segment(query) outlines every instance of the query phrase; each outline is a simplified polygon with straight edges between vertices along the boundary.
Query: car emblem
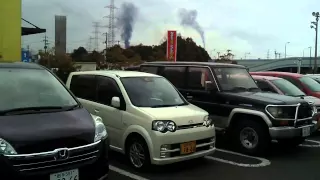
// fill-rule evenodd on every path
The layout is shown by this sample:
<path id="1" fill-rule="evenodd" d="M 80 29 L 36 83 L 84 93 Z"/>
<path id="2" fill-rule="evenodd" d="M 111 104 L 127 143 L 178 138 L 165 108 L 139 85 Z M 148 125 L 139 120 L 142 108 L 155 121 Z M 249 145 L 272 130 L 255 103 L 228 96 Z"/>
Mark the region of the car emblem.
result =
<path id="1" fill-rule="evenodd" d="M 203 123 L 203 126 L 208 126 L 209 125 L 209 121 L 207 120 L 206 119 Z"/>
<path id="2" fill-rule="evenodd" d="M 57 151 L 54 158 L 56 159 L 54 160 L 65 160 L 69 158 L 69 152 L 68 148 L 61 148 L 63 149 L 59 149 L 55 150 Z"/>
<path id="3" fill-rule="evenodd" d="M 193 124 L 195 122 L 193 120 L 189 120 L 188 122 L 189 124 Z"/>

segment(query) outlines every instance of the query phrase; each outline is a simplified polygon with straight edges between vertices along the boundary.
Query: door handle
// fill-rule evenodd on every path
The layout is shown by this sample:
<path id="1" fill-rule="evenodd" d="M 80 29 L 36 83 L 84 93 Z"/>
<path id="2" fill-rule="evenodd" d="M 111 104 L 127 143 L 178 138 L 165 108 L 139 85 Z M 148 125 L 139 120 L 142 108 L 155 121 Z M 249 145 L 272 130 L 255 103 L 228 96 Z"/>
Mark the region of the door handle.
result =
<path id="1" fill-rule="evenodd" d="M 95 113 L 99 113 L 99 110 L 95 109 L 94 111 Z"/>

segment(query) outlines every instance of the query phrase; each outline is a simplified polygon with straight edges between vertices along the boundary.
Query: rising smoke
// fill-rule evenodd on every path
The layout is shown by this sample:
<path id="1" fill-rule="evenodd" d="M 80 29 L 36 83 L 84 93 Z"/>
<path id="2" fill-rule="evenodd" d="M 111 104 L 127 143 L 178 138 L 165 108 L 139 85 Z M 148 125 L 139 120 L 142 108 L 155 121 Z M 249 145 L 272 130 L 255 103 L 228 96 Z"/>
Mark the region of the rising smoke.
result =
<path id="1" fill-rule="evenodd" d="M 204 48 L 205 48 L 205 41 L 204 32 L 202 28 L 197 21 L 197 12 L 196 10 L 192 10 L 180 9 L 179 11 L 180 23 L 181 25 L 190 27 L 194 29 L 200 34 Z"/>
<path id="2" fill-rule="evenodd" d="M 133 3 L 125 2 L 121 5 L 121 10 L 119 16 L 119 18 L 117 22 L 118 27 L 121 29 L 121 38 L 124 42 L 125 46 L 125 48 L 128 48 L 130 45 L 130 41 L 132 36 L 133 28 L 134 25 L 138 14 L 138 9 Z"/>

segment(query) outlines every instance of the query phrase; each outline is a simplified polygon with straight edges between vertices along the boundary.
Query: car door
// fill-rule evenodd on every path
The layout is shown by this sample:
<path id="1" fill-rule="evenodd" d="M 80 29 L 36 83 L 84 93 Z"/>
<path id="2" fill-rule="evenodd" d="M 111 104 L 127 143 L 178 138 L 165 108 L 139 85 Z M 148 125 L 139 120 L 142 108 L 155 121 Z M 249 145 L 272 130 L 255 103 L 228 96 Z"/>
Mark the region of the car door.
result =
<path id="1" fill-rule="evenodd" d="M 120 148 L 122 135 L 123 135 L 123 131 L 124 127 L 122 119 L 123 113 L 123 109 L 125 109 L 125 103 L 121 92 L 119 87 L 117 83 L 113 78 L 105 76 L 98 76 L 96 77 L 97 81 L 97 92 L 96 90 L 97 97 L 97 101 L 95 104 L 94 114 L 99 116 L 102 118 L 110 137 L 110 145 L 115 147 Z M 121 108 L 116 108 L 111 106 L 111 99 L 114 97 L 119 97 L 122 104 L 121 103 Z"/>

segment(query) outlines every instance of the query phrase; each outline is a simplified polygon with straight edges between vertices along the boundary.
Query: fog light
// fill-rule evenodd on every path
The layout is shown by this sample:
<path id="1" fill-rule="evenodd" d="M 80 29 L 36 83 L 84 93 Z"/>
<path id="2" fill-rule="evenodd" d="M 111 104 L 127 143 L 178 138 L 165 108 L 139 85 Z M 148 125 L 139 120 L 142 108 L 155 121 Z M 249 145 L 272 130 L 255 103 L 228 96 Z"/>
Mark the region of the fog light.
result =
<path id="1" fill-rule="evenodd" d="M 170 145 L 161 145 L 160 151 L 165 151 L 170 150 Z"/>

